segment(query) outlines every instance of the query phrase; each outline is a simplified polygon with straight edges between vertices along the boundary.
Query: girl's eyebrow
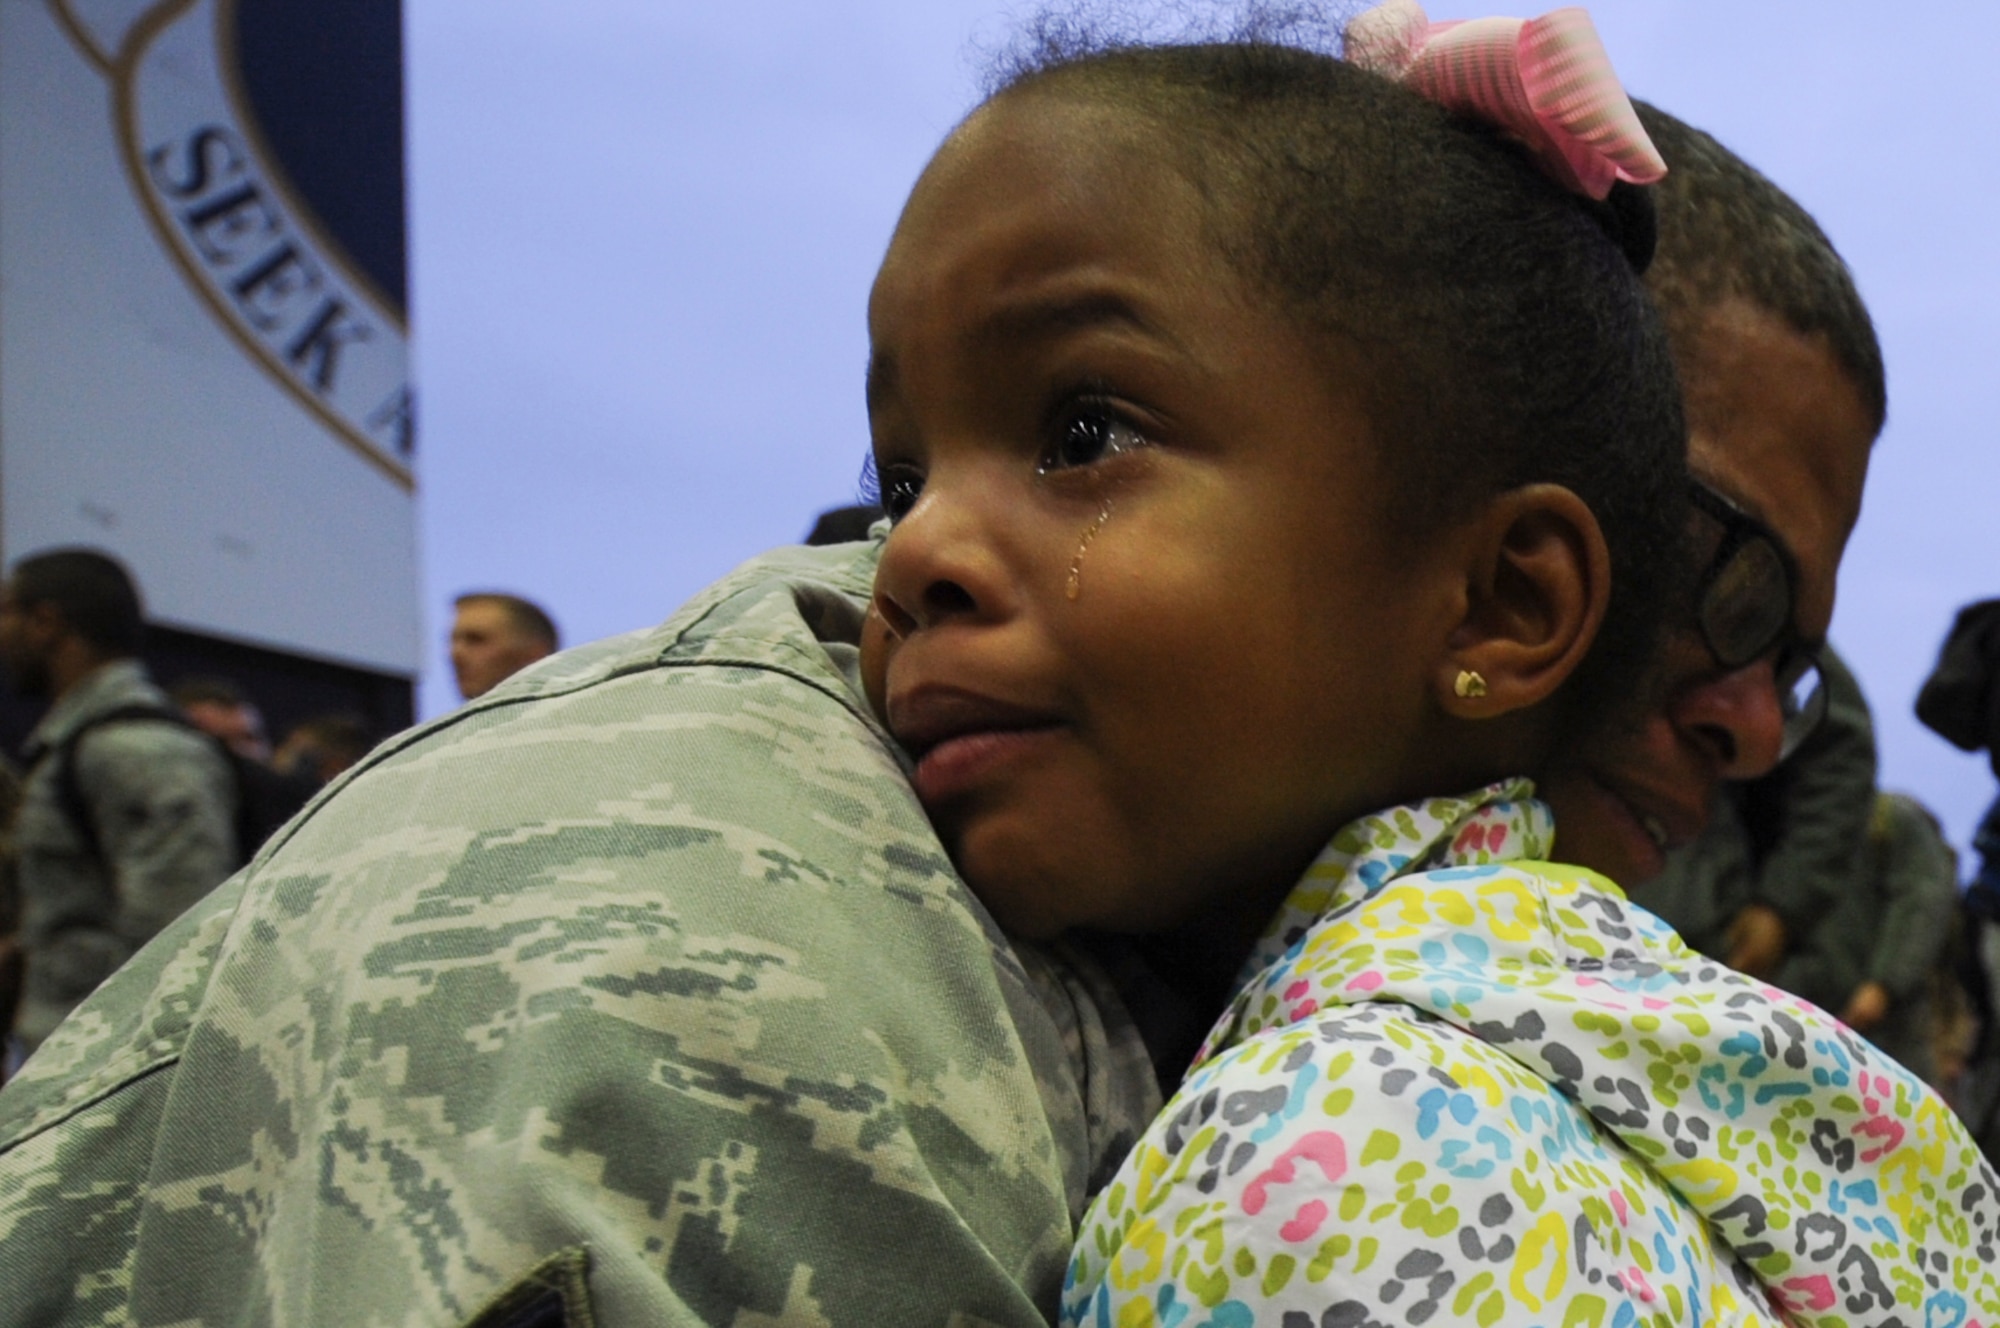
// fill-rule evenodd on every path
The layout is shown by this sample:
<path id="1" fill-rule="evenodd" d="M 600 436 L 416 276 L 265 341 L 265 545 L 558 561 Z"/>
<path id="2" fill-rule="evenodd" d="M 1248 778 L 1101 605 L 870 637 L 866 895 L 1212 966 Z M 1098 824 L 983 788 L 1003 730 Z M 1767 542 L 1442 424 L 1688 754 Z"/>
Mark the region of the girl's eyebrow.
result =
<path id="1" fill-rule="evenodd" d="M 975 345 L 1029 341 L 1105 326 L 1127 328 L 1185 355 L 1187 349 L 1166 328 L 1145 316 L 1133 301 L 1115 290 L 1097 289 L 1034 296 L 1006 303 L 985 316 L 969 331 L 968 340 Z M 879 409 L 897 384 L 895 357 L 883 348 L 872 351 L 865 375 L 865 399 L 870 412 Z"/>
<path id="2" fill-rule="evenodd" d="M 1028 340 L 1109 325 L 1124 326 L 1179 350 L 1183 348 L 1163 327 L 1146 317 L 1132 300 L 1116 290 L 1096 288 L 1034 296 L 1002 305 L 982 319 L 970 334 L 975 343 Z"/>

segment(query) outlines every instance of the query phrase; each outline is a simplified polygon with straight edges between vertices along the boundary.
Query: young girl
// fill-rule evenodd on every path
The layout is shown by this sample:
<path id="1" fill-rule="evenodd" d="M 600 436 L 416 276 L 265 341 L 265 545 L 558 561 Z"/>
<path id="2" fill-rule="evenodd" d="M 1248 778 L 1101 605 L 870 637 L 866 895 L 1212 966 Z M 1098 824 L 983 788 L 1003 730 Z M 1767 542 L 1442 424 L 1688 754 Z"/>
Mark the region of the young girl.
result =
<path id="1" fill-rule="evenodd" d="M 1619 167 L 1459 118 L 1383 77 L 1307 52 L 1254 43 L 1064 54 L 1021 73 L 952 135 L 914 191 L 876 282 L 868 393 L 889 535 L 862 664 L 874 706 L 914 759 L 914 785 L 968 884 L 1017 936 L 1199 926 L 1250 975 L 1183 1086 L 1085 1220 L 1064 1311 L 1072 1323 L 1161 1324 L 1975 1322 L 2000 1312 L 1993 1172 L 1923 1086 L 1819 1012 L 1692 955 L 1601 877 L 1549 863 L 1551 820 L 1523 779 L 1628 689 L 1673 591 L 1686 507 L 1678 397 L 1662 336 L 1627 258 L 1646 248 L 1644 208 L 1590 201 Z"/>

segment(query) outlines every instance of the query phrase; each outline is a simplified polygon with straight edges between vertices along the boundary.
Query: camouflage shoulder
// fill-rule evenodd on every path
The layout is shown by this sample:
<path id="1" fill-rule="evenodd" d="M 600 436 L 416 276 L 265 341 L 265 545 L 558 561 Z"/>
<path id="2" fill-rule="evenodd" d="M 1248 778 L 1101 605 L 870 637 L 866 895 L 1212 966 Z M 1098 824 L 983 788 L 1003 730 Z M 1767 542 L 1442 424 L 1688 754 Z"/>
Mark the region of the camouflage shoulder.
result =
<path id="1" fill-rule="evenodd" d="M 795 625 L 801 618 L 821 647 L 857 645 L 860 619 L 869 597 L 882 542 L 875 540 L 823 547 L 787 546 L 758 555 L 693 597 L 661 625 L 563 651 L 510 678 L 475 705 L 501 704 L 531 696 L 559 694 L 628 672 L 674 662 L 711 662 L 734 657 L 748 663 L 820 673 L 824 662 L 802 648 Z"/>
<path id="2" fill-rule="evenodd" d="M 243 895 L 241 876 L 218 888 L 166 928 L 59 1026 L 0 1093 L 0 1158 L 24 1140 L 50 1128 L 179 1057 L 214 972 L 218 954 Z M 7 1164 L 0 1160 L 0 1193 L 7 1185 Z"/>
<path id="3" fill-rule="evenodd" d="M 623 677 L 673 664 L 730 662 L 787 673 L 837 700 L 865 725 L 880 729 L 863 702 L 858 671 L 859 633 L 881 548 L 880 536 L 867 541 L 822 547 L 786 546 L 759 554 L 699 592 L 661 624 L 569 648 L 534 664 L 471 703 L 393 736 L 313 798 L 294 821 L 265 843 L 252 865 L 269 857 L 321 805 L 369 769 L 470 720 L 532 700 L 569 695 Z M 800 621 L 812 635 L 801 639 Z"/>

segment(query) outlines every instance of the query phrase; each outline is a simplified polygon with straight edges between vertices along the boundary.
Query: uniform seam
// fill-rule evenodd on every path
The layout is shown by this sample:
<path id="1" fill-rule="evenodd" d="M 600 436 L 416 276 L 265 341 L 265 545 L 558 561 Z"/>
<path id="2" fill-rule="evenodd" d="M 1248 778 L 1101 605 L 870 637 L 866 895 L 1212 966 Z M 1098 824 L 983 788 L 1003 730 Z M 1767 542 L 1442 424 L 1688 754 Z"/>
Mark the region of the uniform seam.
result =
<path id="1" fill-rule="evenodd" d="M 772 673 L 785 677 L 827 697 L 861 720 L 879 737 L 886 737 L 872 713 L 856 699 L 844 683 L 834 684 L 815 676 L 796 665 L 776 662 L 769 658 L 754 658 L 741 656 L 706 655 L 696 658 L 659 660 L 654 667 L 662 669 L 681 669 L 701 667 L 743 668 Z M 797 659 L 810 665 L 814 662 L 812 654 L 787 643 L 784 648 Z"/>
<path id="2" fill-rule="evenodd" d="M 119 1061 L 92 1077 L 89 1086 L 79 1086 L 71 1097 L 39 1110 L 17 1131 L 0 1140 L 0 1155 L 4 1155 L 132 1087 L 153 1074 L 178 1063 L 184 1052 L 184 1045 L 176 1037 L 159 1037 L 122 1059 L 140 1063 L 132 1068 L 119 1068 Z"/>
<path id="3" fill-rule="evenodd" d="M 244 871 L 256 867 L 287 842 L 319 811 L 328 799 L 352 781 L 413 746 L 471 718 L 507 708 L 575 694 L 606 683 L 660 669 L 709 665 L 761 669 L 786 676 L 831 698 L 864 722 L 878 737 L 886 737 L 866 707 L 858 705 L 845 685 L 836 689 L 798 669 L 766 659 L 713 654 L 676 660 L 666 656 L 686 643 L 689 635 L 742 591 L 720 598 L 671 634 L 671 640 L 647 656 L 550 690 L 497 698 L 489 702 L 477 701 L 386 739 L 368 758 L 321 790 L 245 864 Z M 814 663 L 811 654 L 788 641 L 772 640 L 759 643 L 765 650 L 782 651 L 807 664 Z M 854 587 L 828 580 L 792 584 L 816 584 L 843 594 L 859 593 Z"/>

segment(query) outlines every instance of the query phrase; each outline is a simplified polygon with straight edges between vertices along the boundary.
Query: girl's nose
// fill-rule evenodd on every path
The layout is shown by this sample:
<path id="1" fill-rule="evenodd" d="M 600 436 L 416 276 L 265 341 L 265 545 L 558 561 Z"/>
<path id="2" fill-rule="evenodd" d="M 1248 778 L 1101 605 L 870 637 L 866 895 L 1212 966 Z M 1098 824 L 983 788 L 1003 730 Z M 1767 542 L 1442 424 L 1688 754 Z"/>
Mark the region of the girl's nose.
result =
<path id="1" fill-rule="evenodd" d="M 876 574 L 874 604 L 890 630 L 899 637 L 956 620 L 998 620 L 1012 604 L 1004 562 L 990 537 L 986 514 L 976 492 L 960 495 L 932 479 L 916 503 L 889 534 Z"/>

